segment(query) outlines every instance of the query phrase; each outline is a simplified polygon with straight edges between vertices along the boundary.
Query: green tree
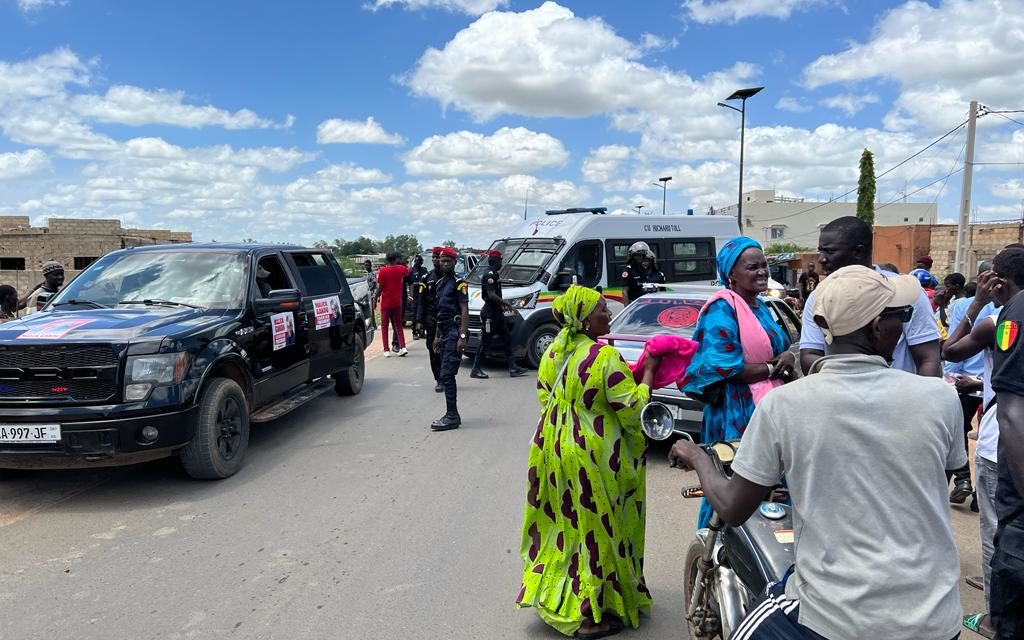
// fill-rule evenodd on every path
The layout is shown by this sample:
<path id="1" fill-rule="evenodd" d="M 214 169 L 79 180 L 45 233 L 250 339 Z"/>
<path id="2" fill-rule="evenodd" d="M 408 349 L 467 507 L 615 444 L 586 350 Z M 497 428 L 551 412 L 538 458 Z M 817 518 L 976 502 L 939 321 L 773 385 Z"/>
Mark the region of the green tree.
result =
<path id="1" fill-rule="evenodd" d="M 362 236 L 357 239 L 350 241 L 344 241 L 339 248 L 341 255 L 347 256 L 356 255 L 375 254 L 380 252 L 379 244 L 373 239 L 366 236 Z"/>
<path id="2" fill-rule="evenodd" d="M 257 244 L 260 242 L 259 241 L 253 238 L 245 238 L 241 240 L 241 243 L 246 244 Z"/>
<path id="3" fill-rule="evenodd" d="M 443 242 L 441 246 L 448 248 L 457 248 L 457 244 L 455 241 L 451 240 L 447 240 Z"/>
<path id="4" fill-rule="evenodd" d="M 873 227 L 874 221 L 874 208 L 876 193 L 876 181 L 873 163 L 873 155 L 868 149 L 864 149 L 860 161 L 860 174 L 857 192 L 858 196 L 857 203 L 857 217 Z"/>
<path id="5" fill-rule="evenodd" d="M 789 253 L 796 253 L 810 251 L 813 249 L 793 243 L 775 243 L 766 247 L 764 251 L 765 254 L 770 255 Z"/>
<path id="6" fill-rule="evenodd" d="M 379 243 L 379 252 L 386 253 L 393 251 L 397 251 L 405 258 L 411 257 L 423 251 L 421 244 L 414 235 L 403 234 L 398 236 L 388 235 L 384 240 Z"/>

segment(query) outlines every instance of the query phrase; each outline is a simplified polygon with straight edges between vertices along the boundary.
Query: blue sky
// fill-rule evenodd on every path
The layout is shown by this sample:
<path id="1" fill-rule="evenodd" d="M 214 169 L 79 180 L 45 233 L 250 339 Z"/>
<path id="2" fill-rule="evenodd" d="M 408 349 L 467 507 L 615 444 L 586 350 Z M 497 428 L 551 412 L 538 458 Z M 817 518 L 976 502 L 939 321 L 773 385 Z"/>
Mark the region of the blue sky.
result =
<path id="1" fill-rule="evenodd" d="M 854 188 L 860 149 L 871 147 L 881 172 L 963 121 L 970 98 L 996 109 L 1024 108 L 1018 89 L 1024 79 L 1024 0 L 905 2 L 807 0 L 539 1 L 499 0 L 356 0 L 292 3 L 180 0 L 174 3 L 67 0 L 0 0 L 0 211 L 2 215 L 116 217 L 133 226 L 192 230 L 197 239 L 293 241 L 414 233 L 427 245 L 450 239 L 482 246 L 517 222 L 528 196 L 532 215 L 554 207 L 601 206 L 628 212 L 637 204 L 660 209 L 661 191 L 649 182 L 670 174 L 669 210 L 726 206 L 735 202 L 738 116 L 714 105 L 736 88 L 763 85 L 767 88 L 749 102 L 746 185 L 809 198 L 826 197 Z M 965 138 L 962 130 L 879 183 L 882 202 L 914 191 L 911 201 L 937 201 L 942 219 L 956 217 L 961 177 L 926 186 L 954 170 Z M 979 220 L 1019 218 L 1024 196 L 1024 166 L 979 166 L 974 195 Z M 977 161 L 1024 163 L 1024 127 L 991 114 L 980 121 Z"/>

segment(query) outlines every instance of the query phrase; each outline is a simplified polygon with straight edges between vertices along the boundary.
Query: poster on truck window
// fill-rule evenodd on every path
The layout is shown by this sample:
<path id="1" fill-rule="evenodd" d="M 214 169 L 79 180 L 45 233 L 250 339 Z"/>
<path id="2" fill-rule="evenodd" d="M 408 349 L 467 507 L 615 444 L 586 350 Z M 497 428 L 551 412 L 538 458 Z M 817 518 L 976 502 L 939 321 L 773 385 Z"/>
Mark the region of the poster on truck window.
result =
<path id="1" fill-rule="evenodd" d="M 295 344 L 295 330 L 294 317 L 292 312 L 283 312 L 271 316 L 271 320 L 273 333 L 273 350 L 275 351 Z"/>
<path id="2" fill-rule="evenodd" d="M 339 296 L 330 296 L 314 300 L 315 328 L 317 330 L 333 326 L 337 326 L 341 325 L 342 315 Z"/>

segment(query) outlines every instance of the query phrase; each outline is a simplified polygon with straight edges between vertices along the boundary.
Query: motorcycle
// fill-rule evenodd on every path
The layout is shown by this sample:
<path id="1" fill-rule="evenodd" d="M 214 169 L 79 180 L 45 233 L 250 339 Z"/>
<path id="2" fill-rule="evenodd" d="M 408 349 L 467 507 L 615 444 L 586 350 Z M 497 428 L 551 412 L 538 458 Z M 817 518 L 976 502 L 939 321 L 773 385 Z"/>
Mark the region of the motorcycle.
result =
<path id="1" fill-rule="evenodd" d="M 756 513 L 742 525 L 735 527 L 726 525 L 717 512 L 713 512 L 708 527 L 698 530 L 685 555 L 684 594 L 685 617 L 691 638 L 705 640 L 719 638 L 726 640 L 756 604 L 768 585 L 782 580 L 795 561 L 791 507 L 774 500 L 786 498 L 786 490 L 775 488 L 771 501 L 763 502 Z M 669 407 L 659 402 L 651 402 L 641 412 L 641 423 L 644 433 L 653 440 L 667 440 L 673 433 L 673 416 Z M 731 476 L 730 466 L 735 456 L 738 441 L 700 444 L 721 472 Z M 703 498 L 703 491 L 699 485 L 682 488 L 682 496 L 688 499 Z"/>

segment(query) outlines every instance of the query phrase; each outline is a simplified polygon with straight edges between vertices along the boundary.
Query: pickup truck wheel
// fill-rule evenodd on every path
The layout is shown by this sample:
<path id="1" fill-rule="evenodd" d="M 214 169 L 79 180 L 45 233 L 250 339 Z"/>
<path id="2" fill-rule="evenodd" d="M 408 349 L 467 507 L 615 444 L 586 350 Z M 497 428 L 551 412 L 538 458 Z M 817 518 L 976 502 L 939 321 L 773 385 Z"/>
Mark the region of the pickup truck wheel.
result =
<path id="1" fill-rule="evenodd" d="M 531 332 L 527 342 L 527 359 L 531 368 L 538 369 L 543 357 L 554 340 L 560 330 L 558 326 L 550 323 L 540 325 Z"/>
<path id="2" fill-rule="evenodd" d="M 187 474 L 196 479 L 220 479 L 229 477 L 240 469 L 248 444 L 250 431 L 249 410 L 244 393 L 235 381 L 224 378 L 216 378 L 209 383 L 200 400 L 195 433 L 192 440 L 181 452 L 181 460 Z"/>
<path id="3" fill-rule="evenodd" d="M 363 337 L 356 335 L 354 339 L 354 351 L 352 364 L 345 369 L 332 375 L 335 380 L 335 393 L 340 396 L 353 396 L 360 393 L 363 385 L 365 374 L 365 358 Z"/>

